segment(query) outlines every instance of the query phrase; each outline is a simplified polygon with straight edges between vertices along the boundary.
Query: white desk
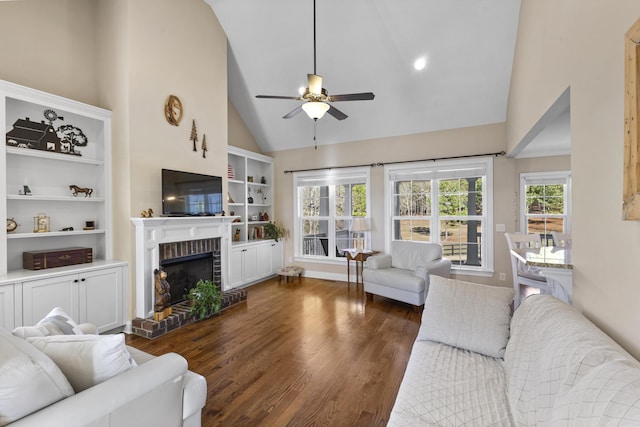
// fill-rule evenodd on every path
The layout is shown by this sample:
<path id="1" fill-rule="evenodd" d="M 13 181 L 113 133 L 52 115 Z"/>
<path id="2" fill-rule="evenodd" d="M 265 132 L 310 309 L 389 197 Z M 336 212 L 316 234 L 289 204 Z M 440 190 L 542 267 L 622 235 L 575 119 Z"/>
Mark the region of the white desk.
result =
<path id="1" fill-rule="evenodd" d="M 513 250 L 510 252 L 522 262 L 528 265 L 539 269 L 541 274 L 545 276 L 554 296 L 570 304 L 572 303 L 572 276 L 573 266 L 571 262 L 571 249 L 558 247 L 544 247 L 540 248 L 526 248 Z"/>

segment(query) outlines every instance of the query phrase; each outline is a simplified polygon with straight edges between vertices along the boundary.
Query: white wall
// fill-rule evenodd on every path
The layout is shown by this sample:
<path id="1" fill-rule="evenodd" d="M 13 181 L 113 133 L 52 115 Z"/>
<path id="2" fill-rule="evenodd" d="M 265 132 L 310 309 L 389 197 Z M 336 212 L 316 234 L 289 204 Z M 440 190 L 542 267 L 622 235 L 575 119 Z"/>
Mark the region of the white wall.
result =
<path id="1" fill-rule="evenodd" d="M 574 304 L 636 357 L 640 357 L 640 342 L 637 331 L 640 320 L 640 283 L 634 267 L 640 257 L 640 222 L 621 221 L 623 164 L 624 34 L 640 16 L 640 2 L 633 0 L 608 1 L 602 0 L 523 0 L 508 110 L 507 145 L 512 149 L 567 87 L 571 87 L 571 121 L 573 193 L 572 207 L 574 283 Z"/>

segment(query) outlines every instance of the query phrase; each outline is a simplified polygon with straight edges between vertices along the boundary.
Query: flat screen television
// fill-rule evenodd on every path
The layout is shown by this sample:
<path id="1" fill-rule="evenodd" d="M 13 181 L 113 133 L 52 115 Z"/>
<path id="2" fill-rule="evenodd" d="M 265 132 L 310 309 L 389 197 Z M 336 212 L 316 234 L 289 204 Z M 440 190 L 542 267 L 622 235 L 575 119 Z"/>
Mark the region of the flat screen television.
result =
<path id="1" fill-rule="evenodd" d="M 213 176 L 195 173 L 171 170 L 167 169 L 162 169 L 162 203 L 163 215 L 168 216 L 210 216 L 222 213 L 223 204 L 222 193 L 222 178 L 218 176 Z"/>

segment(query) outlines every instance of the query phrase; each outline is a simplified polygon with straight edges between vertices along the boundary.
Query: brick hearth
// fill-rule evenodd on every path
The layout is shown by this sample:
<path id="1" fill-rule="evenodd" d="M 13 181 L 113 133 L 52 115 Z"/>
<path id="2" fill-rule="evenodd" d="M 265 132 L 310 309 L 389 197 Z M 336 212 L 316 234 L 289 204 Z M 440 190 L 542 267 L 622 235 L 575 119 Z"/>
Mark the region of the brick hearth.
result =
<path id="1" fill-rule="evenodd" d="M 163 335 L 171 331 L 187 325 L 194 322 L 193 316 L 189 313 L 190 307 L 188 302 L 184 301 L 172 306 L 172 314 L 168 317 L 160 321 L 155 321 L 152 319 L 145 319 L 137 318 L 132 321 L 132 330 L 134 334 L 142 337 L 152 339 Z M 221 309 L 218 314 L 224 310 L 247 300 L 247 295 L 246 290 L 242 289 L 223 291 L 221 305 Z"/>

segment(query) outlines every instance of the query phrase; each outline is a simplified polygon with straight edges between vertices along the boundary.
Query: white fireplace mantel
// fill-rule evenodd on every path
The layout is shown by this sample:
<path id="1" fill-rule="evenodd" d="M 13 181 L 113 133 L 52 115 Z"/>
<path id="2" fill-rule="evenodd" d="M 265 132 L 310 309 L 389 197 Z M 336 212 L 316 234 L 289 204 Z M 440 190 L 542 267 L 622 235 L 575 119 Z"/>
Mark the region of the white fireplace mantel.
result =
<path id="1" fill-rule="evenodd" d="M 136 295 L 136 317 L 147 318 L 152 316 L 155 295 L 153 271 L 159 267 L 160 259 L 159 246 L 163 243 L 167 243 L 214 238 L 220 238 L 222 289 L 225 290 L 228 282 L 231 242 L 231 223 L 237 217 L 169 217 L 147 218 L 130 218 L 135 227 L 135 273 Z"/>

